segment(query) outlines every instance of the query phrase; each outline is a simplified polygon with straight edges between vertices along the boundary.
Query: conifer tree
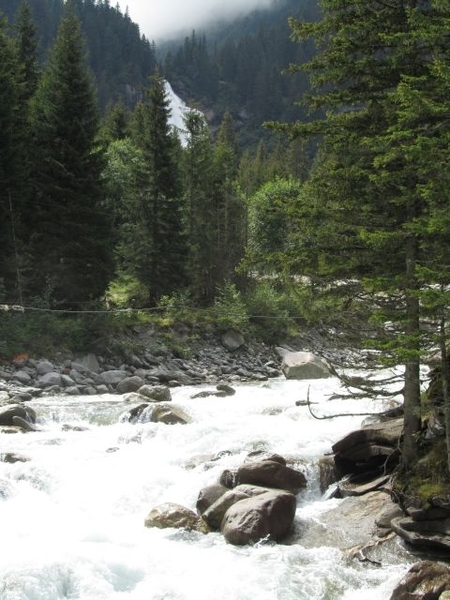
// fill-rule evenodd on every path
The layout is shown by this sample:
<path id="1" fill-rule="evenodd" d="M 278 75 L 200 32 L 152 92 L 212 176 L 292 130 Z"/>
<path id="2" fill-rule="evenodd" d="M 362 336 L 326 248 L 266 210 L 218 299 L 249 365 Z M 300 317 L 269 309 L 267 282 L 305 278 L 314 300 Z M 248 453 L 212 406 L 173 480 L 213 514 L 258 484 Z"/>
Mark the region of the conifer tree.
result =
<path id="1" fill-rule="evenodd" d="M 217 258 L 216 235 L 216 217 L 213 200 L 214 196 L 213 146 L 210 131 L 202 115 L 197 111 L 190 111 L 185 117 L 185 126 L 188 135 L 187 144 L 184 153 L 185 226 L 189 249 L 188 268 L 188 277 L 193 297 L 200 303 L 210 303 L 214 297 L 216 281 L 215 279 Z"/>
<path id="2" fill-rule="evenodd" d="M 23 146 L 20 136 L 19 117 L 20 81 L 18 76 L 19 66 L 15 45 L 7 32 L 7 22 L 0 17 L 0 164 L 0 238 L 2 246 L 0 261 L 0 290 L 1 295 L 6 295 L 6 299 L 16 301 L 21 300 L 16 290 L 19 285 L 17 275 L 18 271 L 16 237 L 16 214 L 15 205 L 21 174 L 22 154 Z"/>
<path id="3" fill-rule="evenodd" d="M 244 200 L 237 184 L 239 157 L 237 139 L 231 114 L 226 111 L 219 131 L 214 151 L 215 185 L 215 192 L 214 196 L 217 228 L 217 253 L 218 259 L 216 267 L 216 281 L 233 281 L 236 277 L 235 270 L 243 255 L 246 235 L 246 212 Z"/>
<path id="4" fill-rule="evenodd" d="M 29 241 L 30 263 L 28 295 L 43 300 L 51 306 L 78 308 L 101 297 L 105 290 L 111 274 L 112 264 L 110 221 L 103 204 L 103 191 L 101 177 L 103 158 L 96 142 L 99 123 L 95 93 L 85 62 L 85 53 L 78 20 L 68 5 L 44 72 L 33 100 L 31 118 L 34 135 L 33 150 L 34 154 L 33 175 L 34 197 L 33 227 Z"/>
<path id="5" fill-rule="evenodd" d="M 420 429 L 420 368 L 424 339 L 421 326 L 423 307 L 420 297 L 424 286 L 448 280 L 442 254 L 436 252 L 438 238 L 449 234 L 448 219 L 442 221 L 439 235 L 434 225 L 448 203 L 448 194 L 435 181 L 448 157 L 448 90 L 445 77 L 436 78 L 436 69 L 449 62 L 448 36 L 450 9 L 447 2 L 403 0 L 380 2 L 322 0 L 323 20 L 317 23 L 292 22 L 294 33 L 299 40 L 313 39 L 320 50 L 306 66 L 315 87 L 308 104 L 327 113 L 310 124 L 299 123 L 290 129 L 293 136 L 323 136 L 319 161 L 303 193 L 302 218 L 317 226 L 313 236 L 314 257 L 305 248 L 299 235 L 297 267 L 303 273 L 319 274 L 328 281 L 340 279 L 340 292 L 348 291 L 346 307 L 360 305 L 354 298 L 371 296 L 372 323 L 380 326 L 373 334 L 383 359 L 394 364 L 403 364 L 404 426 L 403 461 L 406 466 L 413 465 L 417 457 L 416 436 Z M 425 270 L 429 262 L 437 265 L 443 279 Z M 386 330 L 385 322 L 393 326 Z"/>
<path id="6" fill-rule="evenodd" d="M 169 101 L 163 78 L 158 72 L 151 79 L 151 86 L 146 92 L 146 100 L 136 107 L 134 123 L 134 140 L 143 153 L 146 171 L 142 183 L 142 201 L 136 223 L 134 245 L 134 270 L 139 281 L 147 287 L 150 302 L 156 302 L 161 296 L 170 294 L 186 283 L 185 274 L 186 248 L 182 222 L 182 193 L 177 156 L 179 152 L 180 142 L 172 130 L 169 122 L 170 112 Z"/>

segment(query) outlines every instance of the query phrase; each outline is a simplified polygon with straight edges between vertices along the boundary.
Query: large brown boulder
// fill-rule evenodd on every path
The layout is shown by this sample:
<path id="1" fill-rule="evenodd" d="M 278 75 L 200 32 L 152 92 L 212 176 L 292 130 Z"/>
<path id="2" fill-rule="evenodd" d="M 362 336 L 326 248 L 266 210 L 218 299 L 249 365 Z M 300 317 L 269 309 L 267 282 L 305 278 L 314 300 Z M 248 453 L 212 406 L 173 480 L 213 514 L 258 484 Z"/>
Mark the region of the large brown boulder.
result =
<path id="1" fill-rule="evenodd" d="M 236 481 L 237 484 L 250 484 L 286 490 L 294 494 L 305 488 L 307 484 L 305 476 L 302 473 L 273 460 L 262 460 L 258 461 L 245 463 L 237 470 Z"/>
<path id="2" fill-rule="evenodd" d="M 269 539 L 273 541 L 281 541 L 289 532 L 296 512 L 296 499 L 294 494 L 281 490 L 273 490 L 254 497 L 238 501 L 226 511 L 221 526 L 221 532 L 229 543 L 236 545 L 243 545 L 255 543 L 263 539 Z"/>
<path id="3" fill-rule="evenodd" d="M 412 566 L 411 568 L 392 593 L 390 600 L 440 600 L 442 594 L 446 591 L 450 590 L 450 568 L 442 563 L 431 561 L 422 561 Z"/>
<path id="4" fill-rule="evenodd" d="M 245 485 L 240 485 L 231 490 L 225 488 L 225 492 L 211 505 L 203 512 L 202 516 L 204 519 L 213 530 L 219 530 L 225 514 L 230 507 L 237 502 L 252 497 L 271 491 L 269 488 L 265 488 L 258 486 L 253 486 L 243 484 Z"/>

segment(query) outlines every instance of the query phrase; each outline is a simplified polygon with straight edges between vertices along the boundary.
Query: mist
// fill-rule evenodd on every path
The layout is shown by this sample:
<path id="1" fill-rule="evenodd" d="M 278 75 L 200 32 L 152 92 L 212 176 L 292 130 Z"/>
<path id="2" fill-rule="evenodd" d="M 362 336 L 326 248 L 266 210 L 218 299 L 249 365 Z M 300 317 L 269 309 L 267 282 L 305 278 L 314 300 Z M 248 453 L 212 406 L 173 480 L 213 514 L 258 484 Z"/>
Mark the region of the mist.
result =
<path id="1" fill-rule="evenodd" d="M 258 8 L 268 8 L 275 0 L 145 0 L 119 0 L 118 4 L 124 13 L 127 8 L 130 19 L 139 25 L 141 33 L 149 39 L 155 41 L 169 39 L 180 33 L 201 27 L 209 23 L 220 20 L 229 20 Z"/>

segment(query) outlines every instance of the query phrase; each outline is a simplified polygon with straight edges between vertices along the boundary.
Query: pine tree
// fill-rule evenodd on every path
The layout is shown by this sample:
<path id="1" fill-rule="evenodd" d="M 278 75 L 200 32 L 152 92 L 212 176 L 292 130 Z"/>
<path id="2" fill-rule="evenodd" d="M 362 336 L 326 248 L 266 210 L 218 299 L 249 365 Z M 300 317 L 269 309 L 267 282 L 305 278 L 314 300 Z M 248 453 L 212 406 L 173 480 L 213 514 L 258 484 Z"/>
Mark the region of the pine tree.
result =
<path id="1" fill-rule="evenodd" d="M 101 297 L 109 281 L 112 265 L 110 221 L 103 204 L 104 195 L 101 178 L 103 158 L 96 142 L 99 124 L 96 100 L 91 78 L 86 68 L 84 47 L 78 20 L 68 6 L 32 104 L 33 148 L 34 221 L 29 242 L 31 259 L 28 280 L 28 295 L 45 301 L 51 306 L 78 308 Z"/>
<path id="2" fill-rule="evenodd" d="M 213 200 L 214 196 L 213 146 L 210 131 L 203 116 L 197 111 L 190 111 L 185 117 L 185 127 L 188 134 L 187 145 L 184 151 L 184 163 L 185 225 L 189 249 L 188 270 L 188 277 L 192 294 L 196 301 L 205 304 L 211 303 L 214 296 L 216 283 L 215 278 L 217 259 L 216 236 L 216 217 Z"/>
<path id="3" fill-rule="evenodd" d="M 0 166 L 0 237 L 2 248 L 0 263 L 0 293 L 6 296 L 6 300 L 20 301 L 20 284 L 18 280 L 18 267 L 16 221 L 16 212 L 15 205 L 17 198 L 21 175 L 22 156 L 23 146 L 20 134 L 20 119 L 19 104 L 21 91 L 20 80 L 18 76 L 19 66 L 16 50 L 13 40 L 7 33 L 7 22 L 0 17 Z"/>
<path id="4" fill-rule="evenodd" d="M 431 225 L 447 203 L 446 195 L 437 203 L 435 176 L 441 170 L 448 153 L 448 138 L 444 132 L 448 119 L 447 88 L 433 74 L 433 56 L 448 62 L 448 3 L 405 1 L 379 2 L 323 0 L 321 4 L 324 17 L 320 23 L 291 23 L 298 40 L 313 39 L 319 48 L 318 54 L 306 66 L 314 85 L 309 101 L 311 108 L 327 112 L 311 123 L 285 127 L 295 136 L 322 135 L 320 161 L 305 188 L 303 217 L 318 225 L 313 237 L 314 257 L 300 247 L 298 268 L 321 275 L 328 281 L 338 279 L 349 284 L 340 286 L 340 291 L 351 291 L 353 298 L 372 296 L 372 318 L 379 322 L 377 346 L 385 360 L 404 364 L 404 440 L 402 452 L 404 464 L 410 467 L 417 458 L 416 436 L 420 429 L 420 364 L 424 340 L 421 327 L 422 311 L 420 296 L 424 283 L 430 284 L 436 282 L 436 274 L 424 280 L 423 261 L 435 260 L 437 244 L 430 241 Z M 389 333 L 383 325 L 388 321 L 394 324 Z M 439 260 L 441 275 L 448 271 Z M 444 106 L 437 110 L 437 100 L 444 100 Z M 449 235 L 446 225 L 441 234 Z"/>
<path id="5" fill-rule="evenodd" d="M 186 241 L 183 234 L 182 215 L 182 191 L 179 174 L 178 157 L 180 142 L 172 131 L 169 122 L 170 113 L 169 102 L 164 80 L 158 72 L 151 79 L 151 86 L 146 93 L 146 101 L 137 106 L 135 113 L 134 134 L 135 142 L 142 151 L 147 171 L 142 182 L 143 196 L 135 231 L 136 233 L 134 244 L 135 253 L 134 266 L 136 277 L 147 287 L 150 301 L 155 302 L 164 295 L 171 294 L 185 284 Z"/>
<path id="6" fill-rule="evenodd" d="M 243 256 L 246 237 L 246 210 L 243 198 L 237 184 L 239 157 L 237 139 L 231 114 L 226 111 L 219 131 L 214 151 L 215 187 L 214 197 L 216 214 L 217 240 L 217 251 L 218 260 L 216 266 L 216 281 L 221 282 L 236 279 L 236 268 Z"/>

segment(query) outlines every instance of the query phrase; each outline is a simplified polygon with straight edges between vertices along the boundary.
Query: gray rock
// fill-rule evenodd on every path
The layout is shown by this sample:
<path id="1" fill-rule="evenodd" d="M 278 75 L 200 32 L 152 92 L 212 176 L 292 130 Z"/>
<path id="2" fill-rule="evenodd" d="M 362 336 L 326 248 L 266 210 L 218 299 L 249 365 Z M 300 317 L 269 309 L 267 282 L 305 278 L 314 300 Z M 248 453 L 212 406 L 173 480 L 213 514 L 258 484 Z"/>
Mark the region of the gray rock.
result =
<path id="1" fill-rule="evenodd" d="M 127 377 L 118 382 L 116 390 L 119 394 L 124 394 L 132 392 L 136 392 L 140 388 L 143 386 L 144 382 L 142 378 L 137 376 L 130 376 L 132 377 Z"/>
<path id="2" fill-rule="evenodd" d="M 235 330 L 229 330 L 222 336 L 221 341 L 224 347 L 231 352 L 235 351 L 240 348 L 245 344 L 245 340 L 242 334 Z"/>
<path id="3" fill-rule="evenodd" d="M 54 365 L 49 361 L 45 359 L 37 362 L 35 367 L 38 375 L 41 376 L 51 372 L 55 371 Z"/>
<path id="4" fill-rule="evenodd" d="M 307 379 L 319 379 L 329 377 L 331 376 L 329 369 L 325 362 L 310 352 L 294 352 L 286 351 L 283 355 L 281 367 L 281 370 L 286 379 L 304 380 Z"/>
<path id="5" fill-rule="evenodd" d="M 123 380 L 128 377 L 128 373 L 124 370 L 108 370 L 100 373 L 99 377 L 101 383 L 115 387 Z"/>
<path id="6" fill-rule="evenodd" d="M 274 490 L 257 496 L 239 501 L 232 505 L 226 512 L 221 525 L 221 532 L 229 543 L 236 545 L 242 545 L 255 543 L 263 539 L 269 539 L 273 541 L 282 541 L 287 535 L 291 529 L 296 509 L 296 499 L 294 495 L 286 491 Z"/>
<path id="7" fill-rule="evenodd" d="M 88 372 L 91 373 L 100 373 L 100 366 L 97 358 L 94 354 L 90 353 L 83 356 L 77 358 L 72 364 L 72 368 L 82 373 Z"/>
<path id="8" fill-rule="evenodd" d="M 143 396 L 147 399 L 152 402 L 170 402 L 172 399 L 170 389 L 166 386 L 157 386 L 143 385 L 138 389 L 138 393 Z"/>
<path id="9" fill-rule="evenodd" d="M 31 385 L 33 382 L 32 378 L 28 372 L 24 370 L 18 370 L 13 374 L 12 379 L 13 381 L 17 381 L 19 383 L 23 385 Z"/>
<path id="10" fill-rule="evenodd" d="M 63 387 L 63 380 L 61 374 L 53 371 L 45 374 L 39 377 L 36 382 L 36 385 L 43 388 L 49 388 L 54 386 Z"/>
<path id="11" fill-rule="evenodd" d="M 36 414 L 34 410 L 30 407 L 19 404 L 10 404 L 0 407 L 0 426 L 6 426 L 15 425 L 13 418 L 16 417 L 23 419 L 29 423 L 36 423 Z"/>

